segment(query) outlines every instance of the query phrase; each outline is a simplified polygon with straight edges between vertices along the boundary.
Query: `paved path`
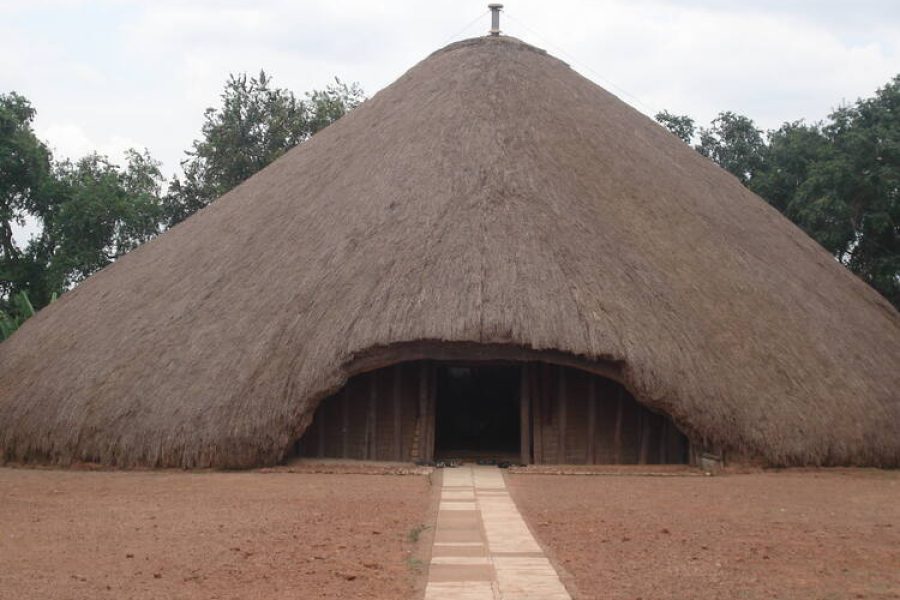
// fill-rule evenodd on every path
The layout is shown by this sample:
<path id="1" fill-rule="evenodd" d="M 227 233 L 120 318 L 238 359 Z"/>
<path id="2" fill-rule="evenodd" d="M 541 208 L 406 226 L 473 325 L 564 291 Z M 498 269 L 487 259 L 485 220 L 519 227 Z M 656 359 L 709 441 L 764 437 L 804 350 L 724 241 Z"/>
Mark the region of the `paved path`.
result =
<path id="1" fill-rule="evenodd" d="M 497 467 L 467 466 L 443 469 L 443 482 L 425 600 L 571 600 L 555 571 L 530 532 L 507 491 L 501 470 Z"/>

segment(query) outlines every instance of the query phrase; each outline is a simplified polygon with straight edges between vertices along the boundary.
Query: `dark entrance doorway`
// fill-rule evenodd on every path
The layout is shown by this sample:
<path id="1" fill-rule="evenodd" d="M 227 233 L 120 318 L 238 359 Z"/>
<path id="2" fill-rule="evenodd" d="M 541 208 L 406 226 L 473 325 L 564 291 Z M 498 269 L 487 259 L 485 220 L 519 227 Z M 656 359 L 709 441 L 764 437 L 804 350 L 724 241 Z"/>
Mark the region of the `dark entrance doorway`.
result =
<path id="1" fill-rule="evenodd" d="M 435 458 L 489 458 L 501 460 L 517 460 L 520 455 L 520 390 L 521 368 L 517 366 L 495 366 L 441 365 L 437 369 Z"/>
<path id="2" fill-rule="evenodd" d="M 372 460 L 421 461 L 487 458 L 525 464 L 659 464 L 686 463 L 693 459 L 689 440 L 668 415 L 654 411 L 637 401 L 622 384 L 592 372 L 562 365 L 539 362 L 481 362 L 457 360 L 451 361 L 423 360 L 400 363 L 354 375 L 343 388 L 321 402 L 294 452 L 301 456 Z"/>

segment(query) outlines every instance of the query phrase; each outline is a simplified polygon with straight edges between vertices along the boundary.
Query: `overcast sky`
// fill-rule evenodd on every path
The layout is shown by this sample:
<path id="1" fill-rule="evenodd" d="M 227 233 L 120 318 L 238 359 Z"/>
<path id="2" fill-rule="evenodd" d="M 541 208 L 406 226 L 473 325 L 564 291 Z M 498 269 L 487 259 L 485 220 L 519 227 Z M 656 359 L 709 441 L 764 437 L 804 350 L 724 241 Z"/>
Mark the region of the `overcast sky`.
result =
<path id="1" fill-rule="evenodd" d="M 77 157 L 96 149 L 119 161 L 126 147 L 148 148 L 170 176 L 199 131 L 204 108 L 215 105 L 228 73 L 266 69 L 280 85 L 299 93 L 326 85 L 335 76 L 360 83 L 371 96 L 436 49 L 453 40 L 485 34 L 490 25 L 485 1 L 261 0 L 248 1 L 174 0 L 0 0 L 0 94 L 14 90 L 29 98 L 38 111 L 35 128 L 59 156 Z M 821 119 L 842 102 L 869 95 L 900 71 L 900 0 L 744 1 L 566 1 L 508 0 L 501 25 L 504 32 L 544 48 L 646 114 L 664 108 L 708 121 L 720 110 L 733 110 L 753 117 L 762 128 L 774 128 L 787 119 Z"/>

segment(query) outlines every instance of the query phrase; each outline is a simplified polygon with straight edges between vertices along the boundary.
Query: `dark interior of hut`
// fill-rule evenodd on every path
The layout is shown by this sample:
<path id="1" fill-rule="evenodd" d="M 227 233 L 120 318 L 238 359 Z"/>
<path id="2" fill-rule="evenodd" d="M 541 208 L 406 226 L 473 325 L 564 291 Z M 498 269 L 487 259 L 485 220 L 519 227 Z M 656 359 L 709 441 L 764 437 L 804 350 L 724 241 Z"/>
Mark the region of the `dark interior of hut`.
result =
<path id="1" fill-rule="evenodd" d="M 437 369 L 435 459 L 451 459 L 455 458 L 504 460 L 517 461 L 520 455 L 520 401 L 519 396 L 520 368 L 515 366 L 442 366 Z"/>
<path id="2" fill-rule="evenodd" d="M 494 459 L 499 462 L 534 464 L 657 464 L 689 462 L 689 441 L 667 415 L 653 411 L 636 400 L 620 383 L 581 369 L 541 362 L 438 360 L 420 360 L 396 364 L 356 374 L 340 389 L 320 403 L 307 430 L 292 448 L 291 456 L 430 463 L 454 460 Z"/>

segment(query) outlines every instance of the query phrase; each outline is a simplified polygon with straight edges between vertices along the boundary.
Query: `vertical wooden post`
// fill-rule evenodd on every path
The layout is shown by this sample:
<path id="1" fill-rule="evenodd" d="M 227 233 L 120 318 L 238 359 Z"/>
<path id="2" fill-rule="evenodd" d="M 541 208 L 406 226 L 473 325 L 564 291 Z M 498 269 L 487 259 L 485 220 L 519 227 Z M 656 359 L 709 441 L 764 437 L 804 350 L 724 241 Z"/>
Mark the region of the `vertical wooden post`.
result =
<path id="1" fill-rule="evenodd" d="M 562 464 L 566 464 L 566 441 L 567 419 L 567 400 L 566 377 L 566 367 L 558 366 L 558 398 L 559 408 L 558 431 L 559 436 L 558 441 L 558 463 Z"/>
<path id="2" fill-rule="evenodd" d="M 428 365 L 425 361 L 421 361 L 419 367 L 419 371 L 418 376 L 419 380 L 418 399 L 419 410 L 417 428 L 419 433 L 418 440 L 419 447 L 418 454 L 421 460 L 429 460 L 427 448 L 427 436 L 428 427 L 427 423 L 428 415 Z"/>
<path id="3" fill-rule="evenodd" d="M 349 458 L 349 443 L 350 395 L 350 382 L 348 381 L 342 391 L 341 396 L 341 416 L 342 420 L 341 431 L 341 454 L 343 458 Z"/>
<path id="4" fill-rule="evenodd" d="M 364 403 L 360 403 L 360 410 L 362 410 L 363 422 L 363 433 L 362 456 L 363 461 L 369 459 L 370 429 L 370 421 L 369 398 L 371 391 L 371 380 L 372 374 L 365 375 L 365 382 Z"/>
<path id="5" fill-rule="evenodd" d="M 369 389 L 366 419 L 366 459 L 373 460 L 377 460 L 377 411 L 378 389 L 379 371 L 372 371 L 369 376 Z"/>
<path id="6" fill-rule="evenodd" d="M 426 460 L 430 461 L 434 460 L 436 420 L 437 382 L 437 367 L 431 362 L 428 367 L 428 376 L 429 380 L 428 391 L 428 407 Z"/>
<path id="7" fill-rule="evenodd" d="M 588 421 L 587 425 L 588 429 L 587 436 L 586 455 L 585 460 L 586 464 L 596 464 L 595 435 L 596 437 L 596 415 L 597 393 L 596 387 L 597 377 L 593 375 L 589 375 L 588 394 Z"/>
<path id="8" fill-rule="evenodd" d="M 528 465 L 531 461 L 531 433 L 530 428 L 531 424 L 530 409 L 531 398 L 528 366 L 527 363 L 520 366 L 520 463 Z"/>
<path id="9" fill-rule="evenodd" d="M 624 394 L 624 390 L 621 386 L 617 386 L 616 401 L 616 416 L 613 443 L 613 452 L 614 456 L 613 460 L 615 464 L 621 464 L 622 456 L 622 435 Z"/>
<path id="10" fill-rule="evenodd" d="M 643 465 L 647 463 L 649 449 L 650 433 L 650 422 L 649 415 L 645 409 L 641 406 L 640 419 L 640 447 L 639 464 Z"/>
<path id="11" fill-rule="evenodd" d="M 318 420 L 317 435 L 317 455 L 320 459 L 325 456 L 326 446 L 326 423 L 325 416 L 326 402 L 322 401 L 319 406 L 316 415 L 316 419 Z"/>
<path id="12" fill-rule="evenodd" d="M 402 387 L 403 365 L 398 363 L 393 369 L 393 388 L 392 392 L 393 398 L 393 456 L 395 461 L 404 461 L 402 449 Z"/>
<path id="13" fill-rule="evenodd" d="M 659 464 L 667 464 L 668 436 L 668 421 L 665 417 L 661 416 L 659 418 L 660 425 L 659 452 Z"/>
<path id="14" fill-rule="evenodd" d="M 538 364 L 527 364 L 525 367 L 529 389 L 529 394 L 531 401 L 532 425 L 533 445 L 533 459 L 535 464 L 543 464 L 543 405 L 544 397 L 542 393 L 541 376 L 541 371 Z"/>

